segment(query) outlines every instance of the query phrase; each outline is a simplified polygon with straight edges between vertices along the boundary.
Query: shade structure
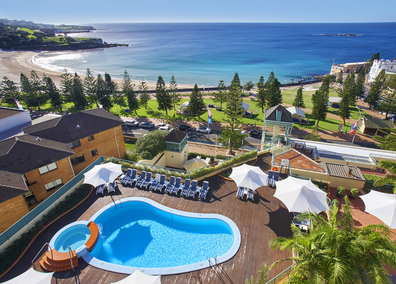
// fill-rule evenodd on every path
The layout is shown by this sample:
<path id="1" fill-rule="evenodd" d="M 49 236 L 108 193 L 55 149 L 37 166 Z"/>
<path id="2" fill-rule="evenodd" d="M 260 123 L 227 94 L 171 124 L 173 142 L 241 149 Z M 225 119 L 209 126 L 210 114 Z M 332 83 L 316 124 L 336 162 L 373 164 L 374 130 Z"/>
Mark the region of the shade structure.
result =
<path id="1" fill-rule="evenodd" d="M 9 284 L 18 284 L 22 283 L 27 284 L 50 284 L 51 282 L 52 276 L 54 272 L 48 273 L 38 272 L 32 268 L 31 268 L 22 274 L 4 283 Z"/>
<path id="2" fill-rule="evenodd" d="M 244 164 L 242 165 L 237 167 L 233 167 L 231 175 L 229 177 L 234 180 L 238 187 L 245 187 L 250 189 L 255 190 L 259 187 L 267 185 L 267 181 L 268 175 L 262 171 L 259 167 L 252 166 L 250 165 Z"/>
<path id="3" fill-rule="evenodd" d="M 326 193 L 317 187 L 309 180 L 305 180 L 296 178 L 290 176 L 282 181 L 275 182 L 276 187 L 276 191 L 274 196 L 283 202 L 286 206 L 290 212 L 303 212 L 307 211 L 314 212 L 318 213 L 329 209 L 327 202 Z"/>
<path id="4" fill-rule="evenodd" d="M 191 171 L 207 166 L 207 165 L 202 159 L 194 158 L 195 159 L 187 160 L 186 162 L 183 166 L 186 170 L 190 172 Z"/>
<path id="5" fill-rule="evenodd" d="M 389 194 L 371 190 L 368 194 L 360 196 L 363 201 L 365 205 L 365 212 L 372 214 L 378 218 L 392 229 L 396 228 L 396 196 L 393 194 Z"/>
<path id="6" fill-rule="evenodd" d="M 305 114 L 303 110 L 299 108 L 293 106 L 286 109 L 293 115 L 291 116 L 296 115 L 300 117 L 304 117 L 305 119 Z"/>
<path id="7" fill-rule="evenodd" d="M 121 173 L 122 175 L 121 164 L 117 164 L 110 162 L 108 163 L 94 166 L 91 170 L 84 174 L 84 184 L 90 184 L 96 187 L 97 186 L 108 183 L 113 182 Z"/>
<path id="8" fill-rule="evenodd" d="M 136 269 L 134 273 L 133 273 L 129 276 L 117 282 L 112 282 L 112 284 L 160 284 L 161 282 L 161 276 L 154 276 L 148 275 Z"/>

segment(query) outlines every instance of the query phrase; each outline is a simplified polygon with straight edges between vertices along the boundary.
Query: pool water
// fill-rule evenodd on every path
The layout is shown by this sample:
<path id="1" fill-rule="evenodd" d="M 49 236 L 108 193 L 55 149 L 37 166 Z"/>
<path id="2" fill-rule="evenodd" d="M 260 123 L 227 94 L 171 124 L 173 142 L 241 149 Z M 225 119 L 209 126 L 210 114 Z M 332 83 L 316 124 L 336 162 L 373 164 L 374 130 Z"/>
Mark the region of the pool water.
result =
<path id="1" fill-rule="evenodd" d="M 225 221 L 214 218 L 197 218 L 178 215 L 171 212 L 164 211 L 145 202 L 137 201 L 122 202 L 122 208 L 118 206 L 109 208 L 96 217 L 94 221 L 98 226 L 100 233 L 98 242 L 90 254 L 99 260 L 120 265 L 134 267 L 159 268 L 181 266 L 205 261 L 210 257 L 220 256 L 228 252 L 234 244 L 234 237 L 232 229 Z"/>
<path id="2" fill-rule="evenodd" d="M 68 252 L 68 248 L 70 245 L 71 250 L 74 250 L 80 247 L 85 244 L 88 240 L 90 236 L 90 229 L 85 225 L 75 225 L 63 231 L 56 239 L 54 245 L 54 247 L 57 251 L 62 252 Z"/>

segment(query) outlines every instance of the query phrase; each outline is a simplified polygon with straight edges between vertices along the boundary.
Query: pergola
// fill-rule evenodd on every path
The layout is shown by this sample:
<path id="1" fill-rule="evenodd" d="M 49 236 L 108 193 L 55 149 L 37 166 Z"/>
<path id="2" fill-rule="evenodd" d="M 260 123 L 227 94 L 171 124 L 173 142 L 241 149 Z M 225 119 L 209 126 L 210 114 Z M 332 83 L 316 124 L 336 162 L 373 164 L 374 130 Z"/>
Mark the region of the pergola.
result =
<path id="1" fill-rule="evenodd" d="M 265 109 L 264 120 L 261 145 L 262 143 L 262 150 L 265 143 L 270 141 L 274 141 L 276 139 L 281 137 L 279 131 L 280 127 L 284 127 L 284 139 L 287 146 L 289 144 L 291 135 L 293 122 L 292 121 L 292 116 L 290 112 L 285 108 L 281 105 L 277 105 L 266 110 Z M 266 138 L 267 126 L 272 126 L 273 128 L 272 136 L 270 138 Z"/>

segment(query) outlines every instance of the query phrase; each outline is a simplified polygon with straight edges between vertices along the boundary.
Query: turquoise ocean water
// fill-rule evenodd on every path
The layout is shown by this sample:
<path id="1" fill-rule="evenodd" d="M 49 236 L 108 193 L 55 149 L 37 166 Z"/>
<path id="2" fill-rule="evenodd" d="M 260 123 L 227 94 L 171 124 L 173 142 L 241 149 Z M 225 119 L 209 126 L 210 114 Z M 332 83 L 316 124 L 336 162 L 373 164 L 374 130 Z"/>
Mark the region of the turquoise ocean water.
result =
<path id="1" fill-rule="evenodd" d="M 124 47 L 66 52 L 43 53 L 35 58 L 35 63 L 60 72 L 66 69 L 70 72 L 75 71 L 81 75 L 85 75 L 87 67 L 97 73 L 107 72 L 114 78 L 122 78 L 125 69 L 134 80 L 156 81 L 160 74 L 167 83 L 173 73 L 178 84 L 197 84 L 201 86 L 217 86 L 219 79 L 229 83 L 235 73 L 239 73 L 242 82 L 252 81 L 257 82 L 260 76 L 267 78 L 270 72 L 274 71 L 275 75 L 281 83 L 294 81 L 311 76 L 329 73 L 332 63 L 360 62 L 370 58 L 375 53 L 380 52 L 381 58 L 393 60 L 396 56 L 396 23 L 316 24 L 242 23 L 173 23 L 157 24 L 91 24 L 98 30 L 85 34 L 73 34 L 74 37 L 98 37 L 109 43 L 129 44 L 131 46 Z M 336 34 L 354 34 L 357 36 L 332 36 Z"/>

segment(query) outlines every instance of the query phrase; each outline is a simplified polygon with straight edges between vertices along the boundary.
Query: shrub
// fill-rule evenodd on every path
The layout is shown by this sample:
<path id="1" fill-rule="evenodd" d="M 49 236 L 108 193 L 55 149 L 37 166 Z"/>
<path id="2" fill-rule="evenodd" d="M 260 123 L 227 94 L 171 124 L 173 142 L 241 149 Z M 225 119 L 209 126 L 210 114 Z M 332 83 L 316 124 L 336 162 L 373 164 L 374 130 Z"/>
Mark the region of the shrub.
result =
<path id="1" fill-rule="evenodd" d="M 352 198 L 356 198 L 358 194 L 358 189 L 356 188 L 352 188 L 350 191 L 350 197 Z"/>
<path id="2" fill-rule="evenodd" d="M 345 191 L 345 187 L 341 186 L 340 185 L 337 189 L 337 195 L 341 197 L 344 195 Z"/>

